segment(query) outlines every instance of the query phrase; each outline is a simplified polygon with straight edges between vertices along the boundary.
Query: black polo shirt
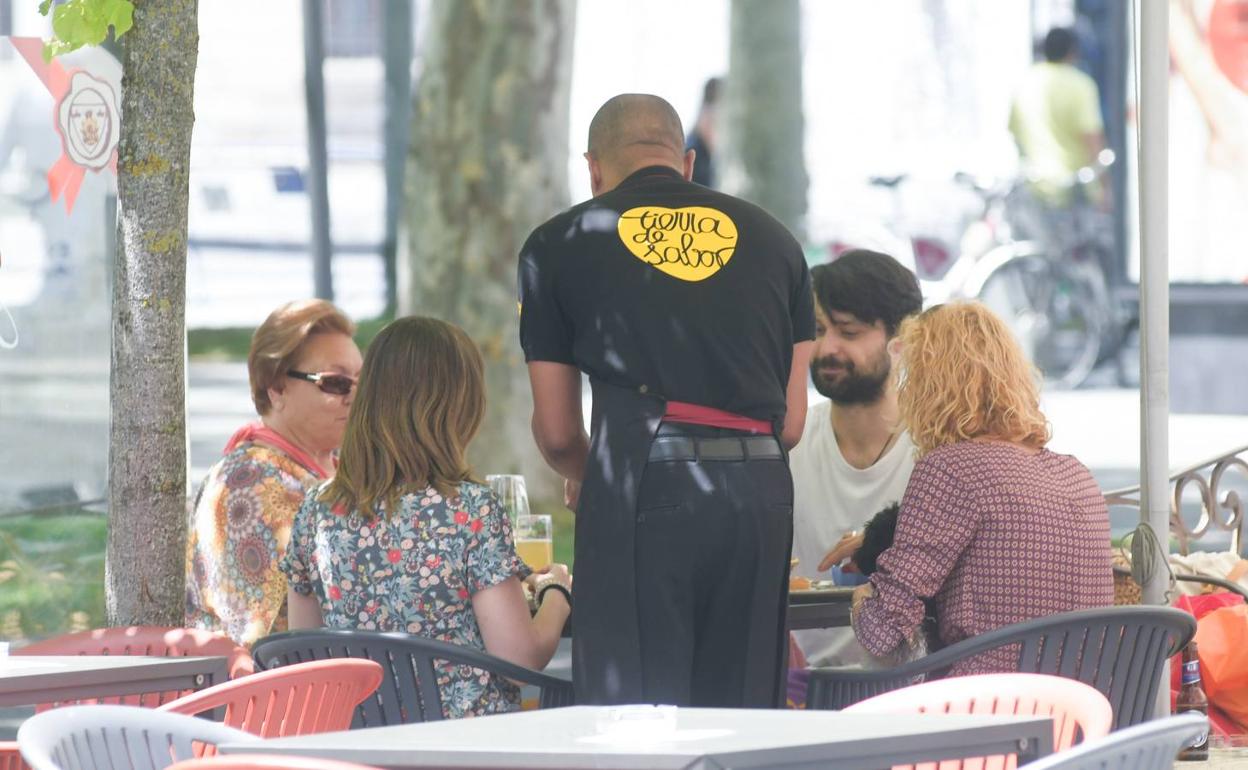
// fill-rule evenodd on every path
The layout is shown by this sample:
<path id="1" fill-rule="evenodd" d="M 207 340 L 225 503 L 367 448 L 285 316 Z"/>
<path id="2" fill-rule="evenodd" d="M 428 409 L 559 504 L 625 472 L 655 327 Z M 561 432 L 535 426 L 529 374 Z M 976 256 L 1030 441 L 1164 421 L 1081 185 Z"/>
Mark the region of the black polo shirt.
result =
<path id="1" fill-rule="evenodd" d="M 520 337 L 526 360 L 569 364 L 608 383 L 673 400 L 707 406 L 774 423 L 783 421 L 794 343 L 814 339 L 813 298 L 808 270 L 799 243 L 780 223 L 756 205 L 686 181 L 673 168 L 653 167 L 639 170 L 614 189 L 558 215 L 536 229 L 523 246 L 519 261 Z"/>

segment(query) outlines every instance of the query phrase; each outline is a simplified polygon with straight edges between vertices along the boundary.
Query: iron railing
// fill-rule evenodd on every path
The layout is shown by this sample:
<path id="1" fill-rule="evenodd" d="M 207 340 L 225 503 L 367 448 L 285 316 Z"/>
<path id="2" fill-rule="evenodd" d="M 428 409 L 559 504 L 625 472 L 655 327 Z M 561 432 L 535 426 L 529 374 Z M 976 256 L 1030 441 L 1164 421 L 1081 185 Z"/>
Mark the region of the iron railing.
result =
<path id="1" fill-rule="evenodd" d="M 1235 471 L 1243 477 L 1243 483 L 1248 486 L 1248 446 L 1244 446 L 1180 471 L 1171 476 L 1170 523 L 1170 535 L 1177 540 L 1179 553 L 1188 555 L 1190 543 L 1203 537 L 1211 530 L 1229 532 L 1231 541 L 1231 550 L 1240 554 L 1245 516 L 1245 503 L 1238 490 L 1229 487 L 1227 471 Z M 1136 486 L 1106 492 L 1104 496 L 1108 506 L 1130 506 L 1138 509 L 1140 505 L 1140 486 Z M 1198 492 L 1199 516 L 1195 525 L 1190 528 L 1184 515 L 1184 495 L 1191 488 Z"/>

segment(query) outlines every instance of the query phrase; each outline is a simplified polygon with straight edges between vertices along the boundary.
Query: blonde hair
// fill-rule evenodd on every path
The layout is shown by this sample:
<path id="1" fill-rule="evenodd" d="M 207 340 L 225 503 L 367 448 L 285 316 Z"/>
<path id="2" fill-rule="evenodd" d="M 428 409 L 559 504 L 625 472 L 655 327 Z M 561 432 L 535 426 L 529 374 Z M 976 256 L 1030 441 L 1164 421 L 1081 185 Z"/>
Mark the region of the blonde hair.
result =
<path id="1" fill-rule="evenodd" d="M 979 438 L 990 438 L 1038 449 L 1046 445 L 1050 436 L 1049 426 L 1039 407 L 1039 376 L 1004 323 L 985 306 L 977 302 L 959 302 L 934 307 L 903 322 L 900 329 L 902 379 L 897 392 L 902 423 L 909 432 L 920 457 L 943 445 Z"/>
<path id="2" fill-rule="evenodd" d="M 357 510 L 368 519 L 376 517 L 379 506 L 392 512 L 404 491 L 429 486 L 448 497 L 462 481 L 475 480 L 466 458 L 467 447 L 481 425 L 485 409 L 484 365 L 479 349 L 462 329 L 437 319 L 413 316 L 396 320 L 385 327 L 368 347 L 341 448 L 336 475 L 320 494 L 320 499 L 335 509 Z"/>
<path id="3" fill-rule="evenodd" d="M 343 312 L 329 302 L 321 299 L 309 299 L 289 302 L 275 309 L 254 332 L 248 356 L 248 374 L 253 402 L 260 416 L 267 414 L 272 406 L 268 393 L 269 388 L 279 389 L 288 371 L 301 354 L 306 340 L 316 333 L 340 333 L 349 336 L 354 335 L 356 328 Z"/>

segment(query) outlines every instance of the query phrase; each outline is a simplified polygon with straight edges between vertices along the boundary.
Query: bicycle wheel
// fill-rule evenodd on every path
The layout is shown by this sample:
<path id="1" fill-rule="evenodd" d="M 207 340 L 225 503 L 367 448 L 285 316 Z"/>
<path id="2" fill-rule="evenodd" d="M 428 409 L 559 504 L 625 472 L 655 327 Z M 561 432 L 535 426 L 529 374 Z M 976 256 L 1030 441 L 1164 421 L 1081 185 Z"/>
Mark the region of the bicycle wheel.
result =
<path id="1" fill-rule="evenodd" d="M 1014 333 L 1025 353 L 1041 372 L 1047 385 L 1058 388 L 1075 388 L 1086 379 L 1097 363 L 1106 321 L 1103 292 L 1087 266 L 1056 260 L 1041 254 L 1022 254 L 1000 266 L 989 275 L 977 297 L 1002 318 Z"/>

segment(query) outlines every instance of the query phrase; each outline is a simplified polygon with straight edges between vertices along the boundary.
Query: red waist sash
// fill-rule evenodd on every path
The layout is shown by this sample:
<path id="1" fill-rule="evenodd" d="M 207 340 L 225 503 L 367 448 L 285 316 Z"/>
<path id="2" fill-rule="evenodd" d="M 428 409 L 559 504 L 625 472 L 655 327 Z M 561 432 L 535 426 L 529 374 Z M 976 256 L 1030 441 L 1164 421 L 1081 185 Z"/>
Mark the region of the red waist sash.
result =
<path id="1" fill-rule="evenodd" d="M 677 401 L 668 401 L 663 421 L 724 428 L 751 432 L 760 434 L 771 435 L 773 431 L 770 423 L 710 407 Z"/>

